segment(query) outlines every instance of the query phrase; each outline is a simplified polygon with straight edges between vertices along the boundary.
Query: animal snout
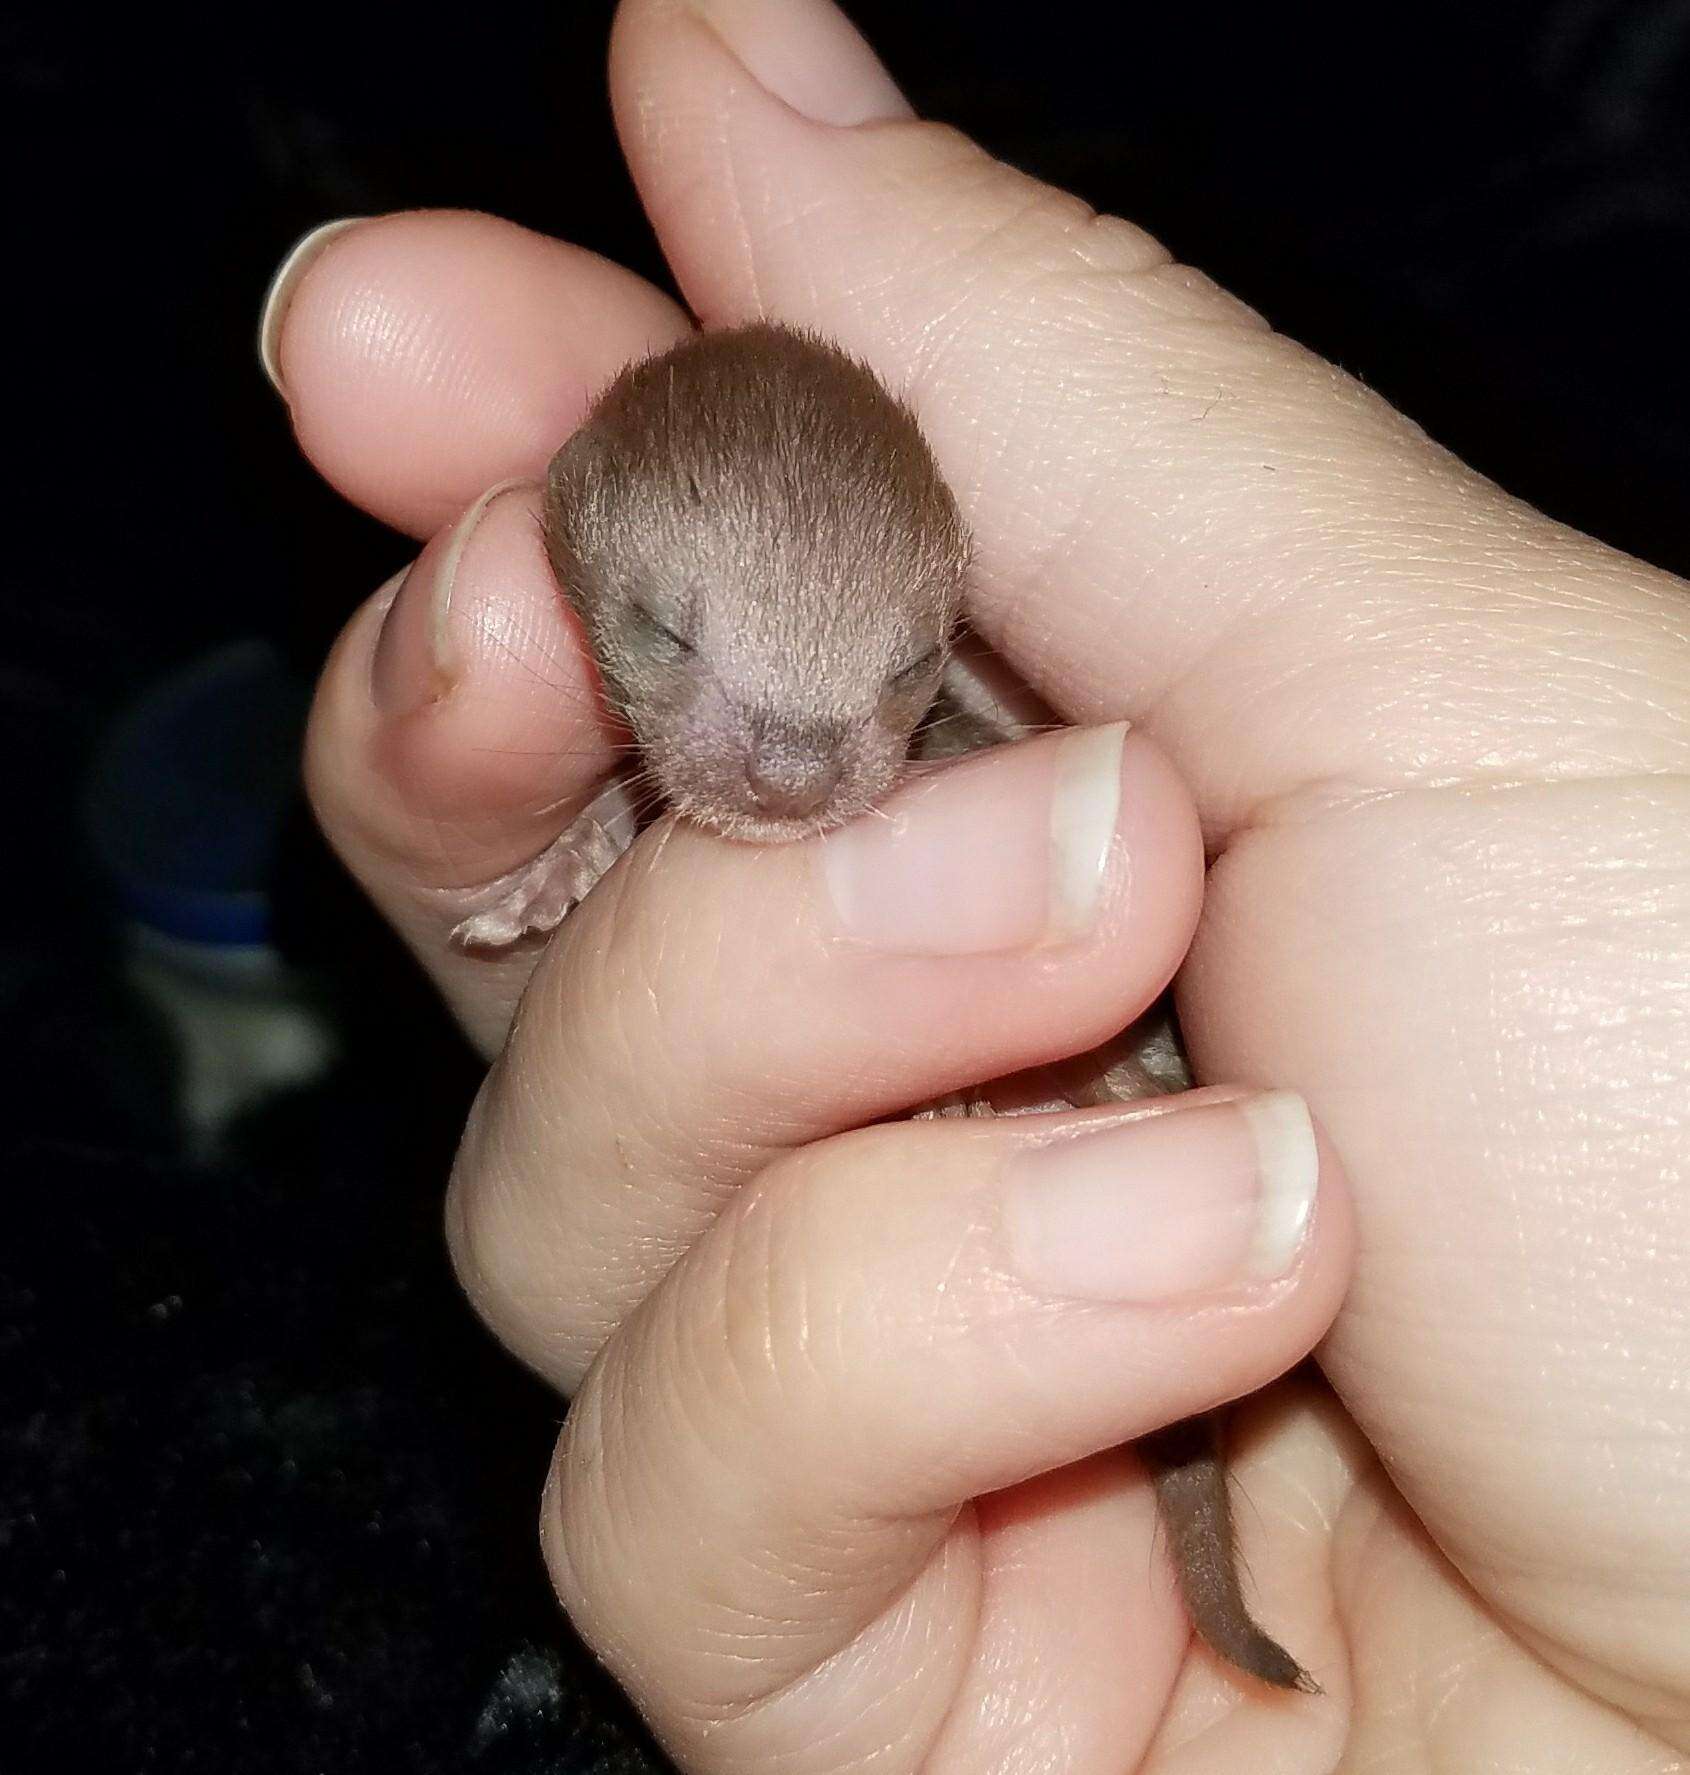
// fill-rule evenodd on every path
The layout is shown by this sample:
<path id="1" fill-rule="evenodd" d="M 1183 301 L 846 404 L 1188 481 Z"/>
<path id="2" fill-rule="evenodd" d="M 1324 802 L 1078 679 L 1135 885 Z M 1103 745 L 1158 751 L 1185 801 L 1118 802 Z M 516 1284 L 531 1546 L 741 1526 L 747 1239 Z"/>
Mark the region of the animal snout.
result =
<path id="1" fill-rule="evenodd" d="M 746 776 L 752 800 L 759 811 L 773 818 L 803 818 L 823 810 L 839 784 L 843 773 L 843 732 L 829 726 L 766 722 L 757 725 L 746 759 Z"/>

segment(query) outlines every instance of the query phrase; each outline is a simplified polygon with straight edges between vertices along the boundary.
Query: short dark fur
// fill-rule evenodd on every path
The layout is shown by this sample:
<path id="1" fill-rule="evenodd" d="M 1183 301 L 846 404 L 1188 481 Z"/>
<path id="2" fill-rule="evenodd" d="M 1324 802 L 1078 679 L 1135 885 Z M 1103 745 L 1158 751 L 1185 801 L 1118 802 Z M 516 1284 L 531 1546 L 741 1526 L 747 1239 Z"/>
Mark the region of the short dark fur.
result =
<path id="1" fill-rule="evenodd" d="M 961 517 L 912 414 L 865 368 L 825 341 L 768 324 L 708 334 L 633 367 L 616 380 L 550 466 L 545 539 L 560 585 L 585 624 L 611 705 L 632 726 L 646 764 L 672 806 L 729 836 L 765 841 L 798 837 L 860 814 L 894 783 L 936 698 L 959 611 L 969 548 Z M 1271 1684 L 1313 1691 L 1312 1678 L 1252 1621 L 1240 1589 L 1226 1479 L 1209 1420 L 1195 1420 L 1144 1441 L 1183 1594 L 1201 1636 L 1226 1659 Z M 1112 1050 L 1078 1101 L 1121 1099 L 1162 1088 L 1158 1070 Z M 927 750 L 945 753 L 1015 737 L 1014 725 L 961 705 Z"/>

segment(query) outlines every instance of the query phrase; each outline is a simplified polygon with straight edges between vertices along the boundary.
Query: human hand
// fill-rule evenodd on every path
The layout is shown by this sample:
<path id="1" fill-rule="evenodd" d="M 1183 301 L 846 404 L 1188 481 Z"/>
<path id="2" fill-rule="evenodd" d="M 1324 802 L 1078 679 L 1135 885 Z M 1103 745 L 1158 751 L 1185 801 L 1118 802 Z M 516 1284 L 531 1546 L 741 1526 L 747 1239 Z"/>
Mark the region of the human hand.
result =
<path id="1" fill-rule="evenodd" d="M 942 958 L 840 943 L 823 847 L 747 854 L 680 830 L 655 833 L 559 933 L 505 1038 L 532 959 L 477 962 L 445 944 L 469 892 L 542 848 L 607 767 L 579 650 L 535 544 L 531 492 L 516 487 L 431 543 L 398 602 L 383 594 L 353 622 L 325 677 L 312 740 L 312 788 L 329 832 L 497 1063 L 467 1139 L 453 1192 L 454 1247 L 473 1296 L 505 1340 L 567 1387 L 606 1346 L 566 1432 L 546 1509 L 547 1544 L 565 1601 L 687 1767 L 1072 1768 L 1400 1767 L 1673 1770 L 1690 1746 L 1685 1251 L 1690 664 L 1682 586 L 1523 510 L 1121 223 L 1099 220 L 908 115 L 862 46 L 814 0 L 716 0 L 718 37 L 680 5 L 641 0 L 622 15 L 612 76 L 631 163 L 690 304 L 707 325 L 765 312 L 833 334 L 910 392 L 977 533 L 974 623 L 1073 721 L 1133 720 L 1113 848 L 1080 936 L 1035 950 L 1043 877 L 945 876 L 980 945 Z M 963 1501 L 1259 1383 L 1318 1336 L 1350 1263 L 1346 1195 L 1334 1176 L 1281 1276 L 1243 1280 L 1224 1191 L 1248 1176 L 1238 1116 L 1185 1102 L 1110 1161 L 1148 1248 L 1193 1258 L 1201 1287 L 1163 1270 L 1148 1301 L 1076 1304 L 1016 1244 L 1012 1191 L 1032 1123 L 850 1129 L 953 1085 L 1088 1042 L 1143 1004 L 1176 961 L 1197 905 L 1189 809 L 1161 751 L 1191 790 L 1214 863 L 1179 1002 L 1202 1077 L 1300 1089 L 1346 1159 L 1359 1237 L 1354 1284 L 1321 1359 L 1342 1405 L 1279 1389 L 1244 1413 L 1245 1548 L 1267 1620 L 1326 1683 L 1325 1699 L 1265 1701 L 1185 1650 L 1138 1474 L 1102 1454 L 962 1510 Z M 277 356 L 303 445 L 343 491 L 420 536 L 501 475 L 535 475 L 596 384 L 688 324 L 658 293 L 599 261 L 481 218 L 373 222 L 333 240 L 287 292 Z M 991 818 L 1005 863 L 1041 851 L 1055 739 L 960 767 L 911 833 Z M 1196 1231 L 1152 1185 L 1170 1176 L 1217 1210 Z"/>

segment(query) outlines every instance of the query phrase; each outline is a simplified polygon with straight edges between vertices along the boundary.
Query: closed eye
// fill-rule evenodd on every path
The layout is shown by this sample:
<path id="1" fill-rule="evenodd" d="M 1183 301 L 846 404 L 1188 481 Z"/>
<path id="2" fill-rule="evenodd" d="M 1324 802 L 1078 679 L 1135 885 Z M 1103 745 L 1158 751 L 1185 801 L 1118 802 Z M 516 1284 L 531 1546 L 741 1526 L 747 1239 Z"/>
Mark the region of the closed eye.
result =
<path id="1" fill-rule="evenodd" d="M 642 604 L 634 603 L 631 607 L 631 612 L 636 622 L 646 633 L 649 638 L 660 643 L 672 651 L 673 658 L 691 656 L 696 650 L 692 644 L 656 616 Z"/>
<path id="2" fill-rule="evenodd" d="M 941 648 L 936 645 L 895 673 L 890 680 L 891 684 L 901 686 L 916 682 L 932 673 L 940 662 Z"/>

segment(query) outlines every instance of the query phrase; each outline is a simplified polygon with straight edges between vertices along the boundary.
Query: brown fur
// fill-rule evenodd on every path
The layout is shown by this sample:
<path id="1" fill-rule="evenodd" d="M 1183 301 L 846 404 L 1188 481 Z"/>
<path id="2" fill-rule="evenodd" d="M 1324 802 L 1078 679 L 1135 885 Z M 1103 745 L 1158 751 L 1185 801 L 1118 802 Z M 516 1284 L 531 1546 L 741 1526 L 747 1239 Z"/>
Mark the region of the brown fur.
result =
<path id="1" fill-rule="evenodd" d="M 912 415 L 862 366 L 825 342 L 767 324 L 706 335 L 625 371 L 554 460 L 548 475 L 545 537 L 561 585 L 587 627 L 612 706 L 630 723 L 669 803 L 731 836 L 780 840 L 835 825 L 871 806 L 901 773 L 913 730 L 933 701 L 959 612 L 967 556 L 966 531 Z"/>

